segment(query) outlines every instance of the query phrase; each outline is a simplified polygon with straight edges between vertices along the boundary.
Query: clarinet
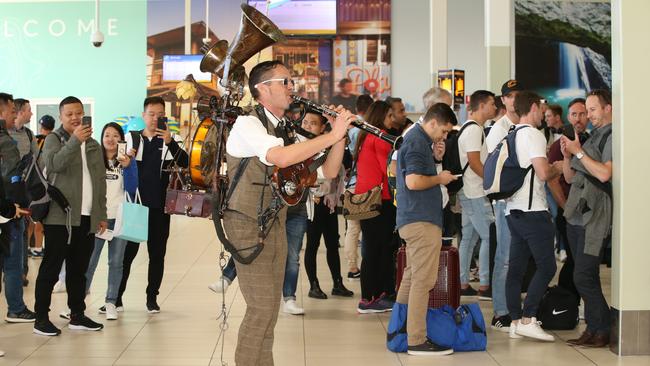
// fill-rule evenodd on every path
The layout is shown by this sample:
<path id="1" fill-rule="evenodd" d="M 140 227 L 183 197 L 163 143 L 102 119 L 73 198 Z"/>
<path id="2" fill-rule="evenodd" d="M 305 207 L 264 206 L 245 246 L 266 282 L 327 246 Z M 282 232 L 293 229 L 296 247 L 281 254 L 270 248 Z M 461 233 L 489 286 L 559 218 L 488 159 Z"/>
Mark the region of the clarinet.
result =
<path id="1" fill-rule="evenodd" d="M 378 128 L 369 124 L 361 119 L 358 119 L 350 123 L 358 128 L 378 137 L 379 138 L 389 143 L 395 149 L 399 148 L 403 140 L 402 136 L 395 136 L 382 131 Z M 324 115 L 327 115 L 335 118 L 339 115 L 337 112 L 323 105 L 318 104 L 308 99 L 295 95 L 291 95 L 291 98 L 297 102 L 304 104 L 308 108 L 318 112 Z"/>

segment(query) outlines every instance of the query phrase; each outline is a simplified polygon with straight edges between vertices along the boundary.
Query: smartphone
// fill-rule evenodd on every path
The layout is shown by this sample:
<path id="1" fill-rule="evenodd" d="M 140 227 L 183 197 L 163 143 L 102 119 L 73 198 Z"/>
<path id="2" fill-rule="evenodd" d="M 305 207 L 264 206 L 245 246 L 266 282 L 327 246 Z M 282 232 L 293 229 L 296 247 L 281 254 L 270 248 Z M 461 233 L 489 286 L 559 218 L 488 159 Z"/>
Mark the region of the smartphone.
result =
<path id="1" fill-rule="evenodd" d="M 117 154 L 118 158 L 122 157 L 126 155 L 127 144 L 125 141 L 122 141 L 118 142 Z"/>
<path id="2" fill-rule="evenodd" d="M 454 176 L 458 178 L 460 178 L 464 175 L 462 174 L 455 174 Z"/>
<path id="3" fill-rule="evenodd" d="M 563 135 L 572 140 L 575 140 L 575 131 L 572 125 L 565 125 L 563 128 Z"/>
<path id="4" fill-rule="evenodd" d="M 92 125 L 92 117 L 88 116 L 84 116 L 83 118 L 82 116 L 82 125 L 85 126 L 91 127 Z"/>
<path id="5" fill-rule="evenodd" d="M 167 128 L 168 117 L 159 117 L 157 121 L 157 128 L 162 130 L 166 130 Z"/>

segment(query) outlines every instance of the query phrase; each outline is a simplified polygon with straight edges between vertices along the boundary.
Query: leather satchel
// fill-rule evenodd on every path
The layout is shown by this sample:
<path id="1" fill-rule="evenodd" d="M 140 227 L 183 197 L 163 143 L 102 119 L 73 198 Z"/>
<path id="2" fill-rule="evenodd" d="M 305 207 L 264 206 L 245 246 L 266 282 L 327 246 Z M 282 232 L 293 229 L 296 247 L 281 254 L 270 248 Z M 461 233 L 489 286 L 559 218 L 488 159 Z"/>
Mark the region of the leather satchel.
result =
<path id="1" fill-rule="evenodd" d="M 212 194 L 204 191 L 192 190 L 183 190 L 180 184 L 180 179 L 177 175 L 171 178 L 169 186 L 166 193 L 165 208 L 165 213 L 183 215 L 191 217 L 202 217 L 206 218 L 212 215 Z"/>
<path id="2" fill-rule="evenodd" d="M 363 220 L 373 218 L 379 215 L 380 213 L 382 202 L 382 189 L 381 185 L 379 185 L 362 194 L 354 194 L 351 192 L 346 190 L 344 193 L 343 208 L 343 215 L 346 220 Z"/>

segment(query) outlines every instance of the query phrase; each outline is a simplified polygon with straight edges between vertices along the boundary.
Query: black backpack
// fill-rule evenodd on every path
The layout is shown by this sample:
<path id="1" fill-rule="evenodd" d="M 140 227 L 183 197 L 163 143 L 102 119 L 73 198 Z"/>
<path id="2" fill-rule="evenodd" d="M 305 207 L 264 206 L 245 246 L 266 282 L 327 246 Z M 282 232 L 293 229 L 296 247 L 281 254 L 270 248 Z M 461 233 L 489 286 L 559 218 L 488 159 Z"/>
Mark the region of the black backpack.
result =
<path id="1" fill-rule="evenodd" d="M 548 330 L 572 330 L 577 326 L 579 319 L 579 315 L 578 311 L 579 301 L 575 294 L 559 286 L 555 286 L 547 289 L 538 309 L 537 320 L 541 321 L 542 328 Z"/>
<path id="2" fill-rule="evenodd" d="M 458 142 L 460 136 L 468 125 L 479 125 L 475 122 L 471 121 L 464 124 L 457 133 L 449 134 L 445 142 L 445 153 L 442 161 L 443 169 L 450 171 L 451 174 L 456 175 L 461 174 L 463 176 L 469 165 L 469 161 L 465 166 L 461 166 Z M 463 180 L 461 175 L 457 180 L 450 183 L 446 186 L 449 193 L 452 194 L 458 192 L 463 186 Z M 482 137 L 482 144 L 484 140 Z"/>
<path id="3" fill-rule="evenodd" d="M 55 175 L 52 180 L 52 184 L 45 178 L 43 171 L 38 162 L 40 156 L 40 152 L 35 158 L 31 153 L 29 154 L 31 162 L 25 172 L 24 177 L 27 199 L 29 207 L 32 211 L 31 218 L 37 222 L 41 222 L 48 214 L 51 201 L 53 201 L 65 212 L 69 215 L 71 207 L 68 201 L 61 191 L 53 185 L 56 178 Z M 55 132 L 51 132 L 60 139 L 63 145 L 65 141 Z"/>

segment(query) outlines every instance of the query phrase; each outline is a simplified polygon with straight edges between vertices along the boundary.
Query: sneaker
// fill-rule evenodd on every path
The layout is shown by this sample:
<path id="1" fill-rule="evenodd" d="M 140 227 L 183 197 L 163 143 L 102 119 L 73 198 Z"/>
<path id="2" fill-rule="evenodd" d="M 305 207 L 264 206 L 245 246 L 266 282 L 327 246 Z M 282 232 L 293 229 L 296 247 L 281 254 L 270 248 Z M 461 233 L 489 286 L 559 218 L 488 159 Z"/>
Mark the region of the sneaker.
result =
<path id="1" fill-rule="evenodd" d="M 40 335 L 49 336 L 58 336 L 62 331 L 52 324 L 48 318 L 43 320 L 36 320 L 33 329 L 33 333 Z"/>
<path id="2" fill-rule="evenodd" d="M 427 338 L 425 342 L 419 345 L 413 346 L 408 346 L 408 354 L 418 356 L 440 356 L 454 354 L 453 348 L 441 346 L 434 343 Z"/>
<path id="3" fill-rule="evenodd" d="M 211 284 L 207 287 L 211 290 L 216 293 L 225 293 L 232 282 L 228 279 L 222 276 L 221 278 L 214 283 Z"/>
<path id="4" fill-rule="evenodd" d="M 55 293 L 62 293 L 66 292 L 66 287 L 65 282 L 59 281 L 57 281 L 56 284 L 55 284 L 52 292 Z"/>
<path id="5" fill-rule="evenodd" d="M 357 312 L 361 314 L 381 313 L 388 312 L 392 311 L 392 306 L 388 306 L 388 301 L 381 301 L 381 299 L 372 300 L 370 301 L 362 299 L 359 303 L 357 308 Z"/>
<path id="6" fill-rule="evenodd" d="M 348 281 L 354 282 L 355 281 L 359 281 L 361 276 L 361 272 L 359 270 L 355 272 L 348 272 L 347 277 Z"/>
<path id="7" fill-rule="evenodd" d="M 26 308 L 24 310 L 18 313 L 14 313 L 8 312 L 5 318 L 5 321 L 9 323 L 22 323 L 35 322 L 35 313 Z"/>
<path id="8" fill-rule="evenodd" d="M 4 357 L 5 353 L 4 351 L 0 350 L 0 357 Z"/>
<path id="9" fill-rule="evenodd" d="M 38 250 L 31 248 L 30 247 L 29 251 L 28 251 L 32 258 L 42 258 L 43 256 L 43 250 Z"/>
<path id="10" fill-rule="evenodd" d="M 287 314 L 296 315 L 303 315 L 304 313 L 304 309 L 299 307 L 294 299 L 288 299 L 290 300 L 283 301 L 282 311 Z"/>
<path id="11" fill-rule="evenodd" d="M 493 316 L 491 323 L 491 328 L 499 331 L 502 332 L 506 333 L 510 331 L 512 321 L 509 315 L 507 314 L 500 317 Z"/>
<path id="12" fill-rule="evenodd" d="M 106 308 L 107 307 L 103 306 L 99 308 L 98 311 L 99 314 L 106 314 Z M 122 306 L 117 306 L 116 304 L 116 311 L 119 313 L 124 311 L 124 307 Z"/>
<path id="13" fill-rule="evenodd" d="M 516 327 L 516 334 L 522 336 L 528 337 L 544 341 L 551 342 L 555 340 L 554 336 L 545 332 L 541 327 L 539 323 L 534 316 L 529 324 L 524 324 L 520 321 Z"/>
<path id="14" fill-rule="evenodd" d="M 111 303 L 107 303 L 104 307 L 106 311 L 105 312 L 107 321 L 108 320 L 117 320 L 118 318 L 118 313 L 117 309 L 115 305 Z"/>
<path id="15" fill-rule="evenodd" d="M 160 313 L 160 308 L 155 299 L 148 299 L 146 304 L 148 313 L 151 314 Z"/>
<path id="16" fill-rule="evenodd" d="M 489 287 L 485 290 L 478 290 L 478 300 L 485 301 L 492 301 L 492 294 L 491 287 Z"/>
<path id="17" fill-rule="evenodd" d="M 465 289 L 461 288 L 461 296 L 475 296 L 479 293 L 476 290 L 471 287 L 471 285 L 466 288 Z"/>
<path id="18" fill-rule="evenodd" d="M 84 315 L 71 319 L 69 325 L 68 323 L 68 328 L 74 330 L 78 330 L 97 331 L 103 329 L 103 325 L 92 320 Z"/>
<path id="19" fill-rule="evenodd" d="M 520 339 L 524 337 L 516 333 L 517 328 L 517 324 L 513 323 L 511 323 L 511 325 L 509 328 L 509 338 L 512 339 Z"/>
<path id="20" fill-rule="evenodd" d="M 59 315 L 61 318 L 69 320 L 71 319 L 71 312 L 68 308 L 67 310 L 60 312 Z"/>

